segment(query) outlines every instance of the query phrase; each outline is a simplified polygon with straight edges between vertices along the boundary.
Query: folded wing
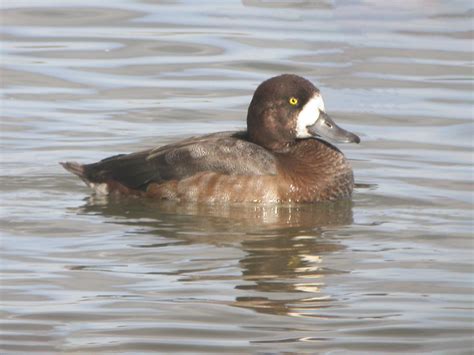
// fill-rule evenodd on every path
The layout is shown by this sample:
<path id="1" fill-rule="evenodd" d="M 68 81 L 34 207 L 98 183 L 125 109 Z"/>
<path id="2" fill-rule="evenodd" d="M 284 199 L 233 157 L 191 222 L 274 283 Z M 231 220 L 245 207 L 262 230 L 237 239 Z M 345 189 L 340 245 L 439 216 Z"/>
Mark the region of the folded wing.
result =
<path id="1" fill-rule="evenodd" d="M 112 156 L 96 163 L 80 166 L 81 174 L 73 172 L 87 182 L 99 183 L 112 180 L 120 183 L 129 188 L 145 190 L 151 182 L 160 183 L 171 180 L 180 180 L 194 175 L 200 172 L 209 171 L 230 175 L 276 175 L 275 157 L 263 148 L 246 140 L 245 132 L 222 132 L 199 137 L 193 137 L 177 143 L 135 153 Z M 76 163 L 65 163 L 71 166 Z"/>

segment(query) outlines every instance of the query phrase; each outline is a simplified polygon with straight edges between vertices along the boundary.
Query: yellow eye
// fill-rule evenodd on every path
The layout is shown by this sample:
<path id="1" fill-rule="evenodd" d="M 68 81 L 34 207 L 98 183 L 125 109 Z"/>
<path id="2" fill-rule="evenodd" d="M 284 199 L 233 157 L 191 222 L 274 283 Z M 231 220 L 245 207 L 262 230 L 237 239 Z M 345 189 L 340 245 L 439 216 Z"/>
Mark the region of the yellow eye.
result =
<path id="1" fill-rule="evenodd" d="M 293 106 L 298 104 L 298 99 L 294 97 L 291 97 L 289 100 L 289 102 L 292 106 L 293 104 Z"/>

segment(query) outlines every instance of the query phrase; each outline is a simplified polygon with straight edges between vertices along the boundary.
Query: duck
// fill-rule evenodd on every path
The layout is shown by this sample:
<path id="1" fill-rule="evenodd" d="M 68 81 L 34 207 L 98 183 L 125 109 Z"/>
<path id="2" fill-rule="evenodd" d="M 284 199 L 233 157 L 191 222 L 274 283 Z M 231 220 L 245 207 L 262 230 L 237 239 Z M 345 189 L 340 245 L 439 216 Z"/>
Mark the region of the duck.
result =
<path id="1" fill-rule="evenodd" d="M 323 98 L 319 89 L 307 79 L 293 74 L 283 74 L 265 80 L 255 90 L 247 112 L 247 130 L 219 132 L 187 138 L 178 142 L 133 153 L 115 155 L 94 163 L 84 164 L 68 161 L 59 163 L 67 170 L 76 175 L 98 194 L 113 195 L 127 195 L 162 200 L 211 203 L 313 203 L 351 198 L 354 186 L 354 179 L 352 167 L 341 151 L 330 142 L 349 143 L 360 143 L 360 137 L 338 126 L 326 112 Z"/>

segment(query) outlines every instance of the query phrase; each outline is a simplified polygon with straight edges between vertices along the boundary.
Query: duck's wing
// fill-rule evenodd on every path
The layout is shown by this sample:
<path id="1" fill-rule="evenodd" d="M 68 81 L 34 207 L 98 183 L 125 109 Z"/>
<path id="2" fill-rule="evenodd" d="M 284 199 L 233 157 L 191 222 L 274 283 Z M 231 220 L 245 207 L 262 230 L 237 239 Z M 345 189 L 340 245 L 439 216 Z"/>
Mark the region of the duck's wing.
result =
<path id="1" fill-rule="evenodd" d="M 145 189 L 148 184 L 152 182 L 160 183 L 171 180 L 180 180 L 194 175 L 200 172 L 209 171 L 232 175 L 276 175 L 276 164 L 275 157 L 269 152 L 263 148 L 246 140 L 244 132 L 221 132 L 203 136 L 190 138 L 180 142 L 140 152 L 113 156 L 92 164 L 82 165 L 75 163 L 61 163 L 65 168 L 82 178 L 87 183 L 98 183 L 112 180 L 134 189 Z"/>

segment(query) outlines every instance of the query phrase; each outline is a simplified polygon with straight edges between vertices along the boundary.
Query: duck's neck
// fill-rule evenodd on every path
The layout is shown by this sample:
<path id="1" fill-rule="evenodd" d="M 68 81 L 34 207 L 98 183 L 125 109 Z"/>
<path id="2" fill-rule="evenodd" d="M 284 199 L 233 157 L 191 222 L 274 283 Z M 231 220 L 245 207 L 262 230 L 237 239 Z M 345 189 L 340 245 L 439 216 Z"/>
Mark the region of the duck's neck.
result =
<path id="1" fill-rule="evenodd" d="M 326 142 L 315 139 L 306 139 L 297 141 L 289 147 L 287 151 L 274 153 L 278 157 L 279 171 L 283 176 L 285 183 L 289 184 L 288 194 L 294 195 L 294 199 L 310 201 L 321 200 L 335 199 L 343 197 L 347 197 L 352 193 L 353 181 L 352 169 L 342 153 L 337 148 Z M 291 195 L 288 199 L 292 199 Z"/>

